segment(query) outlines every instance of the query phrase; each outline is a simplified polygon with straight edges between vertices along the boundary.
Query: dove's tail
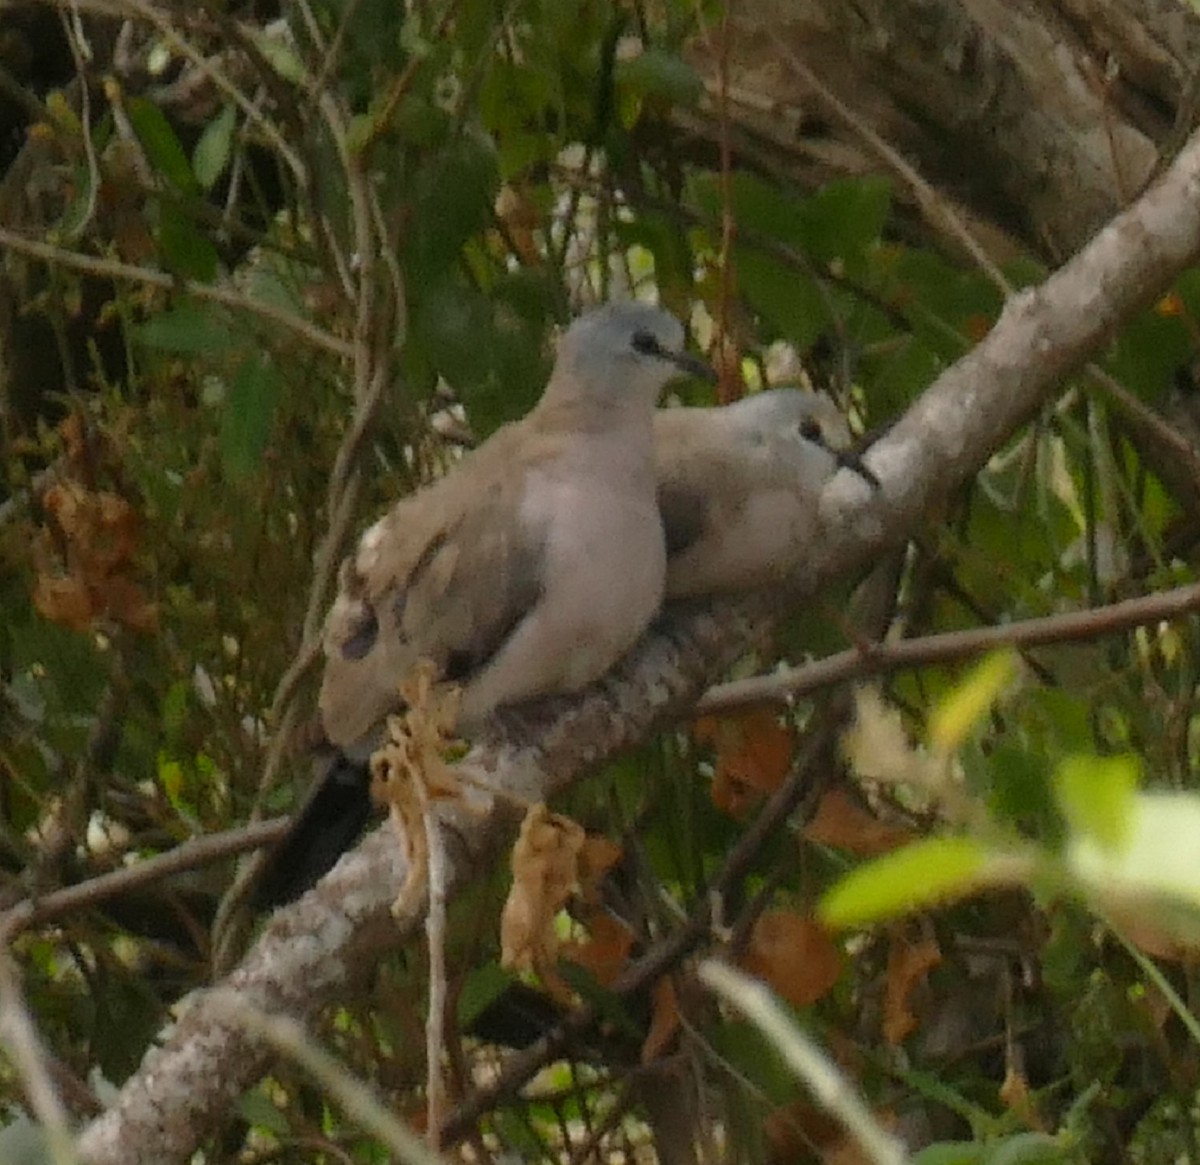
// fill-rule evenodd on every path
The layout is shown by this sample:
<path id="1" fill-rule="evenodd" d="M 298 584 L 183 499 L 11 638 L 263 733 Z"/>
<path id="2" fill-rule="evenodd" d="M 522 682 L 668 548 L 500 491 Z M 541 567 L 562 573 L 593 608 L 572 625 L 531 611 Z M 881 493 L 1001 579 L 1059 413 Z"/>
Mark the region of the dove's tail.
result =
<path id="1" fill-rule="evenodd" d="M 366 761 L 355 761 L 338 750 L 318 761 L 316 776 L 310 793 L 295 814 L 289 830 L 266 859 L 253 893 L 253 905 L 260 910 L 276 907 L 293 901 L 315 884 L 360 837 L 372 815 L 369 770 Z"/>

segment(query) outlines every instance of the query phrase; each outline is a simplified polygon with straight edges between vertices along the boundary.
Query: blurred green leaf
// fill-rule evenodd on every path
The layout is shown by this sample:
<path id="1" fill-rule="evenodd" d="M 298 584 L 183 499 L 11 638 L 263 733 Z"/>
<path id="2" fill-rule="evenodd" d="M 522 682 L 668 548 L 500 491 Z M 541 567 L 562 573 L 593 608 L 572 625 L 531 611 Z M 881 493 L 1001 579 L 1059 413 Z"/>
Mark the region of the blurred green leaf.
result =
<path id="1" fill-rule="evenodd" d="M 944 752 L 951 753 L 956 751 L 1015 677 L 1017 658 L 1013 649 L 1001 649 L 988 654 L 961 679 L 952 692 L 933 709 L 929 718 L 929 740 L 934 746 Z"/>
<path id="2" fill-rule="evenodd" d="M 1060 763 L 1054 780 L 1060 805 L 1072 831 L 1090 836 L 1101 848 L 1114 851 L 1122 849 L 1129 839 L 1134 824 L 1136 791 L 1140 782 L 1141 768 L 1138 758 L 1131 756 L 1076 756 L 1065 757 Z"/>
<path id="3" fill-rule="evenodd" d="M 864 254 L 879 241 L 891 206 L 891 182 L 878 176 L 829 182 L 800 206 L 800 229 L 805 249 L 814 259 L 827 263 L 837 260 L 846 261 Z"/>
<path id="4" fill-rule="evenodd" d="M 166 265 L 175 272 L 201 282 L 211 282 L 216 275 L 219 261 L 218 252 L 207 236 L 181 208 L 165 201 L 160 207 L 157 237 Z"/>
<path id="5" fill-rule="evenodd" d="M 459 258 L 466 242 L 490 223 L 493 201 L 500 181 L 495 148 L 477 135 L 464 135 L 453 142 L 424 167 L 417 179 L 410 230 L 403 256 L 406 267 L 418 287 L 444 283 L 449 271 Z"/>
<path id="6" fill-rule="evenodd" d="M 1101 807 L 1084 806 L 1087 818 L 1069 842 L 1068 853 L 1070 867 L 1104 906 L 1114 907 L 1145 925 L 1156 926 L 1180 935 L 1192 945 L 1200 941 L 1200 870 L 1194 857 L 1200 848 L 1200 795 L 1173 791 L 1131 792 L 1127 785 L 1130 774 L 1113 767 L 1105 777 L 1091 782 Z M 1073 820 L 1087 791 L 1082 763 L 1070 794 L 1072 808 L 1066 810 Z"/>
<path id="7" fill-rule="evenodd" d="M 987 882 L 994 855 L 977 840 L 967 837 L 944 837 L 919 841 L 859 867 L 826 893 L 818 907 L 818 915 L 825 924 L 840 929 L 867 925 L 971 893 Z"/>
<path id="8" fill-rule="evenodd" d="M 1168 298 L 1136 315 L 1113 341 L 1102 361 L 1104 367 L 1127 388 L 1145 400 L 1154 403 L 1161 402 L 1171 387 L 1176 373 L 1186 365 L 1194 353 L 1194 342 L 1190 326 L 1179 313 L 1173 314 L 1162 305 L 1172 302 Z"/>
<path id="9" fill-rule="evenodd" d="M 615 68 L 615 78 L 618 86 L 625 87 L 643 97 L 655 98 L 690 107 L 698 102 L 703 92 L 703 82 L 692 66 L 679 56 L 650 46 L 633 59 L 618 61 Z"/>
<path id="10" fill-rule="evenodd" d="M 457 1006 L 458 1023 L 461 1030 L 468 1029 L 481 1012 L 498 999 L 515 980 L 512 974 L 504 970 L 496 962 L 489 962 L 482 966 L 473 968 L 466 978 L 458 995 Z"/>
<path id="11" fill-rule="evenodd" d="M 292 1130 L 286 1115 L 273 1100 L 268 1097 L 261 1086 L 243 1093 L 238 1102 L 238 1112 L 251 1125 L 268 1131 L 281 1138 L 287 1138 Z"/>
<path id="12" fill-rule="evenodd" d="M 229 164 L 231 158 L 234 134 L 236 127 L 236 108 L 229 102 L 205 127 L 193 151 L 192 162 L 193 170 L 200 187 L 206 191 L 211 189 Z"/>
<path id="13" fill-rule="evenodd" d="M 126 104 L 127 115 L 149 160 L 157 172 L 167 179 L 181 194 L 200 194 L 200 186 L 179 140 L 162 110 L 146 97 L 130 97 Z"/>
<path id="14" fill-rule="evenodd" d="M 281 78 L 298 86 L 304 86 L 310 83 L 310 76 L 302 61 L 291 44 L 277 36 L 272 36 L 259 30 L 253 24 L 247 24 L 246 34 L 252 37 L 258 50 Z"/>
<path id="15" fill-rule="evenodd" d="M 224 310 L 191 298 L 181 298 L 168 310 L 152 316 L 134 329 L 134 338 L 148 347 L 179 354 L 192 355 L 212 354 L 231 351 L 241 344 L 235 331 L 231 329 Z"/>
<path id="16" fill-rule="evenodd" d="M 222 410 L 220 436 L 222 463 L 225 471 L 232 480 L 240 480 L 249 476 L 258 468 L 269 438 L 282 385 L 278 370 L 266 355 L 245 359 L 236 372 Z"/>
<path id="17" fill-rule="evenodd" d="M 1004 823 L 1036 827 L 1036 836 L 1055 845 L 1060 840 L 1061 826 L 1045 756 L 1033 752 L 1011 739 L 1002 739 L 995 742 L 989 741 L 984 760 L 988 778 L 989 807 L 995 817 Z"/>
<path id="18" fill-rule="evenodd" d="M 982 1165 L 986 1158 L 987 1149 L 985 1145 L 973 1142 L 945 1142 L 927 1146 L 912 1159 L 912 1165 Z"/>

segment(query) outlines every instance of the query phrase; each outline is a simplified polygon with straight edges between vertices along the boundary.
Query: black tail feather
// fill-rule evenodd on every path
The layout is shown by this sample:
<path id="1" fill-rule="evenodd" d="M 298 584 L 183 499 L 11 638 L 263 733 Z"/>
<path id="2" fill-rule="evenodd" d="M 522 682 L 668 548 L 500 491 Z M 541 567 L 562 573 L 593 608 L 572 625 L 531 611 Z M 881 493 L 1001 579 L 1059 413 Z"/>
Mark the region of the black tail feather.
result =
<path id="1" fill-rule="evenodd" d="M 295 814 L 290 828 L 267 858 L 258 878 L 252 897 L 254 907 L 262 911 L 292 902 L 314 885 L 360 837 L 372 815 L 369 770 L 366 762 L 352 760 L 339 751 L 328 761 L 324 773 L 318 774 L 306 801 Z"/>

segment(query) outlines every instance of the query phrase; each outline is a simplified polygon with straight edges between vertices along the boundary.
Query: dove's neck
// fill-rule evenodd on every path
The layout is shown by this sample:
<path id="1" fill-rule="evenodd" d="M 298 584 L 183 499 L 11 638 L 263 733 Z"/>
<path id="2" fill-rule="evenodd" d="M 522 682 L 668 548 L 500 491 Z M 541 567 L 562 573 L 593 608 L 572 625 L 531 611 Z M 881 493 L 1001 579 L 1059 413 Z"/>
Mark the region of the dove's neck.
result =
<path id="1" fill-rule="evenodd" d="M 644 443 L 648 450 L 652 448 L 652 427 L 655 402 L 651 397 L 635 392 L 614 392 L 610 387 L 595 394 L 580 390 L 575 384 L 567 388 L 552 379 L 531 416 L 543 431 L 598 436 L 610 434 L 628 442 Z"/>

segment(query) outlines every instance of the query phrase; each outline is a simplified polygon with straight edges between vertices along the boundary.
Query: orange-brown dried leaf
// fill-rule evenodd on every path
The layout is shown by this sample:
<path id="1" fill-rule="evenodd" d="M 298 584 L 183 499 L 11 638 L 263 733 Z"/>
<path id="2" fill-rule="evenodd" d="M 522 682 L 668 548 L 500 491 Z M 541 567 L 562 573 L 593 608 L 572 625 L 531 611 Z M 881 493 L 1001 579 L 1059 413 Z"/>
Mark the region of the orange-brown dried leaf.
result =
<path id="1" fill-rule="evenodd" d="M 603 835 L 593 834 L 586 837 L 581 850 L 579 866 L 582 898 L 587 904 L 596 904 L 601 899 L 601 883 L 610 870 L 621 860 L 624 851 L 621 846 Z"/>
<path id="2" fill-rule="evenodd" d="M 96 612 L 91 593 L 86 585 L 79 579 L 69 576 L 57 576 L 40 572 L 35 579 L 32 597 L 34 608 L 44 618 L 72 630 L 87 631 Z"/>
<path id="3" fill-rule="evenodd" d="M 824 1110 L 805 1100 L 797 1100 L 774 1110 L 766 1117 L 765 1128 L 768 1148 L 767 1161 L 773 1165 L 785 1162 L 818 1162 L 822 1165 L 872 1165 L 877 1159 L 847 1134 L 841 1124 Z M 874 1113 L 875 1119 L 885 1129 L 894 1130 L 898 1123 L 895 1112 L 887 1109 L 877 1109 Z"/>
<path id="4" fill-rule="evenodd" d="M 740 962 L 745 970 L 766 982 L 778 994 L 794 1006 L 807 1006 L 828 994 L 839 978 L 843 963 L 842 954 L 826 930 L 812 918 L 789 911 L 766 911 L 754 924 L 746 950 Z"/>
<path id="5" fill-rule="evenodd" d="M 392 906 L 393 915 L 401 917 L 414 912 L 428 885 L 429 852 L 425 821 L 427 802 L 421 782 L 413 779 L 414 766 L 411 743 L 403 738 L 403 724 L 399 717 L 389 717 L 389 740 L 370 757 L 371 795 L 375 802 L 387 808 L 391 825 L 400 842 L 406 862 L 405 880 Z"/>
<path id="6" fill-rule="evenodd" d="M 544 803 L 537 803 L 528 810 L 513 850 L 511 862 L 513 881 L 501 918 L 501 963 L 506 969 L 537 972 L 549 993 L 560 1002 L 570 1003 L 571 991 L 556 969 L 559 942 L 555 928 L 555 918 L 579 885 L 579 861 L 585 839 L 583 828 L 568 817 L 550 812 Z"/>
<path id="7" fill-rule="evenodd" d="M 1177 963 L 1187 963 L 1193 960 L 1194 949 L 1162 925 L 1151 912 L 1140 914 L 1118 906 L 1109 913 L 1125 938 L 1144 953 L 1156 959 Z"/>
<path id="8" fill-rule="evenodd" d="M 739 821 L 748 817 L 763 800 L 763 794 L 735 778 L 728 770 L 717 769 L 714 775 L 710 795 L 715 808 L 729 817 Z"/>
<path id="9" fill-rule="evenodd" d="M 677 996 L 672 978 L 664 977 L 655 982 L 652 994 L 652 1012 L 650 1026 L 640 1052 L 640 1060 L 643 1065 L 651 1063 L 667 1052 L 674 1041 L 681 1025 Z"/>
<path id="10" fill-rule="evenodd" d="M 912 944 L 901 934 L 894 934 L 889 949 L 884 1004 L 883 1035 L 889 1044 L 897 1046 L 917 1028 L 919 1022 L 911 1007 L 911 994 L 942 961 L 942 954 L 936 941 L 930 937 Z"/>
<path id="11" fill-rule="evenodd" d="M 627 966 L 634 942 L 634 933 L 628 925 L 607 911 L 594 911 L 586 922 L 588 937 L 565 945 L 561 952 L 563 958 L 587 970 L 601 986 L 609 987 Z"/>
<path id="12" fill-rule="evenodd" d="M 811 842 L 845 850 L 860 856 L 877 856 L 895 849 L 915 839 L 916 834 L 904 827 L 883 822 L 843 790 L 834 788 L 828 791 L 821 799 L 814 817 L 803 830 L 804 837 Z"/>
<path id="13" fill-rule="evenodd" d="M 789 771 L 794 753 L 794 735 L 771 710 L 759 708 L 734 716 L 699 718 L 693 726 L 693 736 L 699 742 L 711 745 L 716 753 L 713 800 L 722 811 L 737 816 L 780 785 Z"/>
<path id="14" fill-rule="evenodd" d="M 149 599 L 142 587 L 124 574 L 117 574 L 106 578 L 92 587 L 93 593 L 106 614 L 115 621 L 129 629 L 145 633 L 152 633 L 158 630 L 158 609 L 156 604 Z"/>
<path id="15" fill-rule="evenodd" d="M 97 580 L 130 561 L 137 545 L 138 518 L 136 512 L 123 498 L 107 491 L 89 491 L 74 481 L 54 483 L 43 495 L 43 505 L 56 522 L 66 542 L 73 573 L 79 573 L 89 582 Z"/>
<path id="16" fill-rule="evenodd" d="M 73 472 L 81 472 L 86 469 L 87 451 L 86 431 L 81 413 L 74 411 L 65 417 L 58 427 L 60 435 L 63 439 L 65 454 Z"/>
<path id="17" fill-rule="evenodd" d="M 1007 1065 L 1005 1078 L 999 1090 L 999 1097 L 1003 1104 L 1019 1118 L 1030 1130 L 1040 1132 L 1049 1132 L 1048 1126 L 1038 1112 L 1027 1078 L 1011 1061 Z"/>
<path id="18" fill-rule="evenodd" d="M 406 860 L 406 879 L 391 909 L 396 917 L 407 916 L 416 909 L 428 883 L 429 845 L 426 822 L 431 801 L 461 796 L 461 784 L 455 771 L 444 761 L 444 750 L 457 744 L 452 735 L 457 713 L 460 693 L 456 688 L 436 683 L 436 671 L 431 661 L 420 659 L 398 687 L 406 707 L 403 714 L 388 716 L 386 743 L 370 757 L 372 799 L 388 808 L 390 821 L 401 842 Z"/>
<path id="19" fill-rule="evenodd" d="M 535 268 L 541 266 L 544 260 L 538 244 L 537 233 L 543 222 L 543 217 L 537 203 L 531 196 L 527 188 L 505 183 L 496 198 L 495 209 L 498 220 L 504 225 L 507 238 L 525 266 Z"/>
<path id="20" fill-rule="evenodd" d="M 821 1108 L 804 1099 L 798 1099 L 767 1113 L 764 1126 L 769 1162 L 823 1160 L 826 1149 L 838 1144 L 844 1135 L 840 1123 Z"/>

